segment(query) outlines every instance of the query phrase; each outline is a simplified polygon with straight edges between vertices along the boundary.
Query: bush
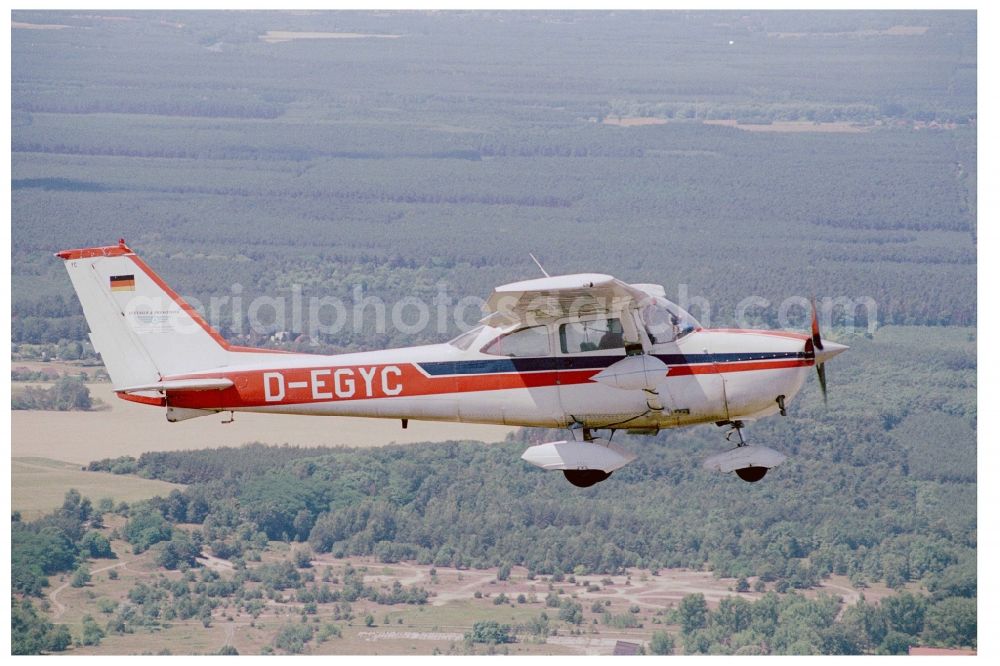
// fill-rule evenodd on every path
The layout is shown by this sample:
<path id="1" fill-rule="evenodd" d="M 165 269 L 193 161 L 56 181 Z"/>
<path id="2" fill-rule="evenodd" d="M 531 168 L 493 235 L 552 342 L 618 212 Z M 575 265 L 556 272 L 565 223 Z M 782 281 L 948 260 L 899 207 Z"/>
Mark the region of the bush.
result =
<path id="1" fill-rule="evenodd" d="M 83 616 L 81 643 L 86 646 L 94 646 L 99 645 L 101 640 L 106 634 L 98 625 L 90 615 Z"/>
<path id="2" fill-rule="evenodd" d="M 297 568 L 311 568 L 311 554 L 309 550 L 305 549 L 298 549 L 294 554 L 295 564 Z"/>
<path id="3" fill-rule="evenodd" d="M 86 533 L 80 543 L 80 549 L 88 556 L 92 558 L 100 558 L 115 559 L 116 555 L 112 550 L 109 540 L 100 533 L 95 531 L 91 531 Z"/>
<path id="4" fill-rule="evenodd" d="M 571 624 L 580 625 L 583 620 L 583 612 L 582 605 L 568 598 L 561 601 L 559 612 L 559 619 Z"/>
<path id="5" fill-rule="evenodd" d="M 15 410 L 81 411 L 90 411 L 94 406 L 88 389 L 81 379 L 65 376 L 57 381 L 51 388 L 27 387 L 18 394 L 12 396 L 11 408 Z"/>
<path id="6" fill-rule="evenodd" d="M 480 621 L 475 623 L 471 632 L 466 634 L 466 638 L 473 643 L 488 644 L 492 645 L 509 643 L 513 642 L 510 625 L 502 625 L 495 621 Z"/>
<path id="7" fill-rule="evenodd" d="M 11 601 L 11 655 L 41 654 L 45 652 L 62 651 L 69 647 L 72 641 L 68 628 L 64 626 L 55 627 L 36 611 L 33 605 L 29 600 L 17 601 L 12 596 Z"/>
<path id="8" fill-rule="evenodd" d="M 313 629 L 311 625 L 301 624 L 286 624 L 279 631 L 275 638 L 275 647 L 284 651 L 290 654 L 299 654 L 303 652 L 307 643 L 313 638 Z"/>
<path id="9" fill-rule="evenodd" d="M 89 570 L 86 566 L 81 565 L 80 567 L 75 570 L 71 582 L 71 586 L 75 588 L 81 588 L 91 581 L 91 576 Z"/>
<path id="10" fill-rule="evenodd" d="M 102 598 L 97 601 L 98 610 L 102 613 L 107 614 L 112 614 L 116 610 L 118 603 L 112 599 L 106 598 Z"/>
<path id="11" fill-rule="evenodd" d="M 125 538 L 133 547 L 133 551 L 137 554 L 144 552 L 153 544 L 171 539 L 172 533 L 172 527 L 164 518 L 161 512 L 145 503 L 137 506 L 132 510 L 130 518 L 123 530 Z"/>
<path id="12" fill-rule="evenodd" d="M 656 631 L 652 636 L 650 643 L 650 651 L 655 655 L 669 655 L 673 654 L 675 645 L 673 637 L 665 631 Z"/>
<path id="13" fill-rule="evenodd" d="M 194 544 L 189 533 L 182 530 L 176 530 L 172 535 L 171 539 L 160 544 L 156 557 L 157 566 L 172 570 L 182 566 L 194 566 L 198 563 L 196 559 L 200 554 L 200 548 Z"/>
<path id="14" fill-rule="evenodd" d="M 322 625 L 318 631 L 317 636 L 318 641 L 323 642 L 331 638 L 338 638 L 342 637 L 342 631 L 339 626 L 328 623 Z"/>

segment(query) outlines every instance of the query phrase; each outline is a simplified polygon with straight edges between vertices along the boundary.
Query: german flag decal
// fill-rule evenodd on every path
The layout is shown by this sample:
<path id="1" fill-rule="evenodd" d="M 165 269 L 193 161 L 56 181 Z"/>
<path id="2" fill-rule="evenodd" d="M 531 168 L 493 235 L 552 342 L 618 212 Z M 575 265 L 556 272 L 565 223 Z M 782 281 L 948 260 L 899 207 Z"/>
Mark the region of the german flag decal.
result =
<path id="1" fill-rule="evenodd" d="M 130 274 L 126 275 L 110 276 L 110 287 L 112 292 L 123 291 L 135 291 L 135 284 L 134 275 Z"/>

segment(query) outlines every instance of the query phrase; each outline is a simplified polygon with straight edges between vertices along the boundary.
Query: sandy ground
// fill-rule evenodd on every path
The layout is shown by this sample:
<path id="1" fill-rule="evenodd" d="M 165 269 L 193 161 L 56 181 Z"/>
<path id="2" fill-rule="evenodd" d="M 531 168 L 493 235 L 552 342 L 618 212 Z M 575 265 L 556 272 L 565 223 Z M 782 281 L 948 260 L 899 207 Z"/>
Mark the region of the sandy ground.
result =
<path id="1" fill-rule="evenodd" d="M 340 417 L 319 417 L 238 413 L 233 423 L 222 424 L 223 416 L 207 416 L 176 423 L 167 423 L 164 409 L 127 402 L 116 397 L 108 383 L 88 384 L 92 397 L 99 398 L 111 407 L 107 410 L 87 412 L 13 411 L 11 458 L 34 457 L 84 464 L 97 459 L 127 455 L 137 456 L 146 451 L 189 450 L 223 446 L 237 446 L 253 441 L 274 444 L 371 447 L 389 444 L 455 440 L 501 441 L 515 428 L 502 426 L 410 421 L 408 429 L 402 429 L 399 421 Z"/>
<path id="2" fill-rule="evenodd" d="M 720 119 L 716 120 L 702 120 L 703 124 L 735 127 L 744 131 L 757 132 L 811 132 L 834 133 L 859 133 L 869 131 L 870 127 L 848 122 L 775 121 L 769 124 L 740 124 L 736 119 Z M 603 120 L 603 124 L 630 127 L 667 124 L 673 122 L 690 122 L 688 121 L 675 121 L 668 119 L 656 117 L 622 117 L 610 115 Z"/>

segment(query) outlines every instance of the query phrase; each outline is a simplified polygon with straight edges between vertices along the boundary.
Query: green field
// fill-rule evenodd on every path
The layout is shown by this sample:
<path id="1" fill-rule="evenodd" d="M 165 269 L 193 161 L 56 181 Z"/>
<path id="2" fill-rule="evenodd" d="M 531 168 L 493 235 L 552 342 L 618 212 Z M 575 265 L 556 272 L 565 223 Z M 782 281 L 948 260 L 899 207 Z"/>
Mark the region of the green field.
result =
<path id="1" fill-rule="evenodd" d="M 75 488 L 94 501 L 107 497 L 117 502 L 132 502 L 167 493 L 181 485 L 148 479 L 82 471 L 79 465 L 50 459 L 25 457 L 11 459 L 11 510 L 20 512 L 25 520 L 32 520 L 61 506 L 67 489 Z"/>

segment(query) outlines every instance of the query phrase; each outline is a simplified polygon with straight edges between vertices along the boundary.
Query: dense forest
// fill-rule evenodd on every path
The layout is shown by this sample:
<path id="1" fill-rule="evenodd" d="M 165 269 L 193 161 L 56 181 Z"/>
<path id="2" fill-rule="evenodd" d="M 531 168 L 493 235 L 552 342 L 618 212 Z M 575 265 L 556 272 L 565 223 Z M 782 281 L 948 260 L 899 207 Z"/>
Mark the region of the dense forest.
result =
<path id="1" fill-rule="evenodd" d="M 767 326 L 777 324 L 779 302 L 793 295 L 874 300 L 876 312 L 834 313 L 832 324 L 975 324 L 976 61 L 974 13 L 570 13 L 318 14 L 125 13 L 118 21 L 89 13 L 16 13 L 15 22 L 67 26 L 59 30 L 13 29 L 12 140 L 13 342 L 86 341 L 86 326 L 53 250 L 113 241 L 123 235 L 178 291 L 204 304 L 214 297 L 289 296 L 297 284 L 303 296 L 433 299 L 445 284 L 447 298 L 486 297 L 494 285 L 538 274 L 527 253 L 537 254 L 550 272 L 603 271 L 631 281 L 663 283 L 674 300 L 692 300 L 704 324 L 730 325 L 737 305 L 751 294 L 772 302 L 755 313 Z M 414 333 L 376 329 L 374 316 L 335 332 L 305 331 L 290 316 L 253 332 L 232 302 L 221 305 L 216 324 L 230 338 L 268 344 L 271 331 L 305 332 L 331 350 L 436 342 L 455 332 L 459 324 Z M 785 121 L 856 123 L 849 132 L 751 132 L 745 128 Z M 394 36 L 270 41 L 268 30 Z M 621 127 L 602 120 L 654 118 L 666 124 Z M 738 127 L 705 123 L 726 119 L 748 123 Z"/>
<path id="2" fill-rule="evenodd" d="M 13 588 L 24 596 L 12 599 L 12 654 L 40 654 L 98 645 L 107 637 L 153 631 L 195 618 L 207 629 L 219 618 L 219 610 L 231 621 L 233 613 L 245 612 L 255 619 L 278 604 L 289 604 L 301 621 L 286 620 L 264 651 L 296 654 L 343 635 L 343 626 L 359 620 L 368 628 L 376 625 L 371 605 L 363 619 L 355 603 L 367 600 L 379 606 L 422 605 L 428 602 L 429 591 L 417 586 L 374 586 L 365 583 L 364 571 L 351 566 L 314 568 L 309 550 L 297 547 L 287 559 L 260 564 L 260 553 L 268 548 L 267 536 L 246 525 L 241 529 L 247 552 L 230 556 L 237 565 L 231 576 L 200 565 L 206 530 L 191 532 L 175 527 L 168 517 L 176 514 L 179 499 L 171 495 L 172 506 L 141 503 L 131 507 L 103 501 L 96 506 L 71 490 L 60 509 L 30 524 L 13 517 Z M 949 646 L 976 646 L 976 600 L 949 588 L 926 595 L 904 591 L 871 604 L 863 598 L 843 609 L 841 600 L 824 593 L 814 597 L 771 591 L 751 602 L 738 594 L 726 597 L 712 610 L 701 593 L 689 593 L 675 606 L 655 611 L 652 624 L 675 625 L 679 632 L 654 631 L 648 646 L 652 654 L 903 654 L 917 642 Z M 84 615 L 78 631 L 46 620 L 31 599 L 40 596 L 48 575 L 71 571 L 71 587 L 84 588 L 92 579 L 87 563 L 117 557 L 101 530 L 105 517 L 120 514 L 129 518 L 111 537 L 126 539 L 135 554 L 153 548 L 160 574 L 130 587 L 122 600 L 102 596 L 97 602 L 101 618 Z M 632 606 L 625 614 L 611 614 L 608 603 L 596 601 L 586 611 L 571 589 L 584 584 L 573 575 L 554 574 L 547 579 L 531 571 L 527 577 L 549 585 L 542 612 L 515 626 L 485 620 L 475 622 L 460 651 L 475 654 L 477 644 L 486 644 L 492 654 L 496 645 L 522 640 L 543 642 L 549 635 L 578 632 L 587 619 L 594 625 L 622 628 L 642 627 L 639 606 Z M 492 605 L 539 603 L 521 594 L 513 601 L 500 592 Z M 510 565 L 500 566 L 498 580 L 510 577 Z M 741 577 L 736 593 L 749 591 L 749 584 Z M 238 654 L 228 643 L 218 654 Z M 754 584 L 759 591 L 767 587 L 763 576 Z M 219 544 L 207 547 L 220 553 Z"/>

